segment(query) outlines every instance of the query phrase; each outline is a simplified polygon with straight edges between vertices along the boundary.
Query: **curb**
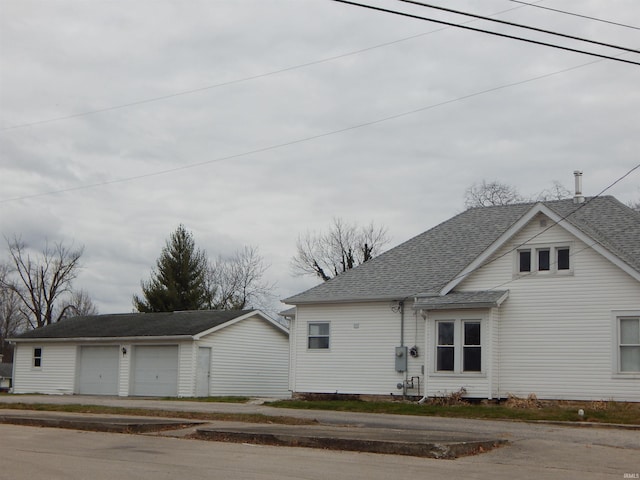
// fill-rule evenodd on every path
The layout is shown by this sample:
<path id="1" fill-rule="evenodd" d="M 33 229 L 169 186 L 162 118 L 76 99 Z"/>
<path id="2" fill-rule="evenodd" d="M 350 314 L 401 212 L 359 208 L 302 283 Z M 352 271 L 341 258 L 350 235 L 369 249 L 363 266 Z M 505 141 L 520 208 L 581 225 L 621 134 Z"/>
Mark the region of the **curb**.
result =
<path id="1" fill-rule="evenodd" d="M 196 430 L 194 438 L 205 440 L 279 446 L 315 448 L 331 450 L 354 451 L 370 453 L 400 455 L 439 459 L 452 459 L 486 452 L 509 442 L 505 440 L 469 441 L 457 442 L 417 442 L 399 441 L 367 440 L 355 438 L 259 432 L 255 431 L 240 431 L 204 428 Z"/>

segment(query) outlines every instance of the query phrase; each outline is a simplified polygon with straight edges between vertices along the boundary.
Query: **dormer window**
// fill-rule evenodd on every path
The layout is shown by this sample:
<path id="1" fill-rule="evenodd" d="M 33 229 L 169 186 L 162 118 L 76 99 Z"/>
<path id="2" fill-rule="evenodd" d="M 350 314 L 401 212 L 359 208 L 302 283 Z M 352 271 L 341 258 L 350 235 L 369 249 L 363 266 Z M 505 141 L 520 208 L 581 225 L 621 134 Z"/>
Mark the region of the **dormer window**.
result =
<path id="1" fill-rule="evenodd" d="M 566 245 L 556 246 L 552 246 L 544 245 L 544 246 L 528 248 L 521 248 L 517 250 L 516 261 L 517 261 L 516 270 L 517 274 L 529 274 L 534 272 L 547 273 L 567 273 L 571 271 L 570 252 L 570 247 Z"/>

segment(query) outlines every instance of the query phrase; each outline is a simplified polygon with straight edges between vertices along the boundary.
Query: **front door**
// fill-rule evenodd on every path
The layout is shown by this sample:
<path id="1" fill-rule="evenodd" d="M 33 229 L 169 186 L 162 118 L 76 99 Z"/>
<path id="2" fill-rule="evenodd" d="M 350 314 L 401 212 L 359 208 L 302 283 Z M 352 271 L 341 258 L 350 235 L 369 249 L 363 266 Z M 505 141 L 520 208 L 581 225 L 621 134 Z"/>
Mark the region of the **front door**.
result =
<path id="1" fill-rule="evenodd" d="M 199 347 L 198 352 L 196 379 L 196 397 L 208 397 L 210 394 L 210 379 L 211 357 L 211 348 L 207 347 Z"/>

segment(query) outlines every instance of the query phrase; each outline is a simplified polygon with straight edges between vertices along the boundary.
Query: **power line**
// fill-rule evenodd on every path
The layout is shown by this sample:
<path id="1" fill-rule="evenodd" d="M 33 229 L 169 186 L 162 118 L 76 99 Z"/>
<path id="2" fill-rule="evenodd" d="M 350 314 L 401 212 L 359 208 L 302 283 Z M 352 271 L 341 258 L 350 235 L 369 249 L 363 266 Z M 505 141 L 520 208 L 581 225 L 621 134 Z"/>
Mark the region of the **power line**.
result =
<path id="1" fill-rule="evenodd" d="M 487 34 L 533 44 L 554 48 L 575 53 L 578 53 L 605 59 L 631 64 L 640 66 L 640 62 L 624 59 L 618 57 L 600 54 L 583 50 L 562 46 L 546 42 L 516 36 L 483 29 L 476 28 L 457 23 L 444 21 L 399 11 L 364 4 L 348 0 L 330 0 L 332 1 L 391 14 L 450 26 L 454 27 Z"/>
<path id="2" fill-rule="evenodd" d="M 635 26 L 606 20 L 590 16 L 575 13 L 557 9 L 535 4 L 517 0 L 510 0 L 511 2 L 518 3 L 524 5 L 556 12 L 564 14 L 583 18 L 595 21 L 609 24 L 631 29 L 640 30 L 640 28 Z"/>
<path id="3" fill-rule="evenodd" d="M 328 62 L 380 48 L 392 45 L 424 36 L 439 32 L 450 27 L 446 26 L 445 27 L 411 36 L 382 43 L 349 52 L 304 63 L 252 76 L 228 81 L 220 83 L 168 94 L 156 97 L 152 97 L 122 104 L 114 105 L 98 109 L 76 113 L 58 117 L 12 125 L 5 127 L 0 127 L 0 132 L 39 125 L 107 112 L 144 104 L 165 100 L 176 97 L 189 95 L 217 88 L 275 75 L 286 72 Z M 491 15 L 498 15 L 523 8 L 525 6 L 519 6 L 499 11 Z M 471 23 L 477 20 L 472 20 L 464 23 Z"/>
<path id="4" fill-rule="evenodd" d="M 486 16 L 470 13 L 430 4 L 414 0 L 395 0 L 405 3 L 422 6 L 424 7 L 470 17 L 500 24 L 534 31 L 560 37 L 612 48 L 634 53 L 640 53 L 640 50 L 630 48 L 593 40 L 540 28 L 516 23 L 498 19 L 492 18 Z"/>
<path id="5" fill-rule="evenodd" d="M 227 160 L 238 158 L 281 148 L 365 127 L 381 123 L 454 103 L 489 93 L 539 80 L 564 73 L 598 63 L 603 60 L 593 60 L 593 61 L 519 81 L 494 87 L 434 104 L 362 123 L 298 139 L 236 154 L 203 161 L 169 169 L 118 179 L 73 187 L 0 200 L 0 204 L 16 201 L 81 190 L 121 183 L 177 172 Z"/>

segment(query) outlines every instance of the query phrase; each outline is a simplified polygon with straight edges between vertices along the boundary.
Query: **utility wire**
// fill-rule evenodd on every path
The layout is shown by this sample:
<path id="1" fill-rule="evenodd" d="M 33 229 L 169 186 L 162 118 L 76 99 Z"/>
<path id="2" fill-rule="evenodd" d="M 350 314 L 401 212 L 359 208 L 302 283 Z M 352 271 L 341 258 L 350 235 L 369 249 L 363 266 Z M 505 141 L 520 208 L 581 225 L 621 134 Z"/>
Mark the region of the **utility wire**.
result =
<path id="1" fill-rule="evenodd" d="M 280 69 L 251 76 L 220 83 L 159 96 L 93 110 L 80 112 L 73 114 L 25 123 L 0 127 L 0 132 L 39 125 L 86 116 L 164 100 L 181 96 L 189 95 L 213 89 L 271 76 L 328 62 L 366 52 L 372 50 L 396 44 L 442 31 L 450 27 L 446 26 L 438 29 L 378 44 L 349 52 L 295 65 Z M 492 15 L 498 15 L 523 8 L 523 6 L 516 7 L 502 10 Z M 476 20 L 472 20 L 466 23 L 474 22 Z"/>
<path id="2" fill-rule="evenodd" d="M 373 10 L 425 21 L 441 24 L 500 37 L 558 49 L 575 53 L 578 53 L 605 59 L 636 65 L 640 66 L 640 62 L 625 59 L 613 56 L 605 55 L 578 49 L 567 47 L 545 42 L 483 29 L 476 28 L 457 23 L 444 21 L 408 13 L 360 3 L 348 0 L 330 0 L 336 2 Z"/>
<path id="3" fill-rule="evenodd" d="M 132 181 L 177 172 L 227 160 L 234 159 L 298 144 L 317 139 L 377 124 L 436 108 L 493 92 L 554 76 L 601 62 L 603 60 L 593 60 L 593 61 L 519 81 L 494 87 L 430 105 L 380 118 L 366 122 L 310 136 L 260 148 L 236 154 L 203 161 L 164 170 L 128 177 L 45 192 L 4 199 L 0 200 L 0 204 L 16 201 L 93 188 Z"/>
<path id="4" fill-rule="evenodd" d="M 595 21 L 609 24 L 622 27 L 631 29 L 640 30 L 640 28 L 635 26 L 606 20 L 590 16 L 575 13 L 557 9 L 535 4 L 517 0 L 509 0 L 512 2 L 527 6 L 543 9 L 569 15 L 583 18 Z"/>
<path id="5" fill-rule="evenodd" d="M 430 4 L 414 0 L 395 0 L 397 1 L 410 4 L 422 6 L 424 7 L 456 14 L 505 25 L 534 31 L 560 37 L 584 42 L 593 44 L 640 54 L 640 50 L 630 48 L 593 40 L 540 28 L 516 23 L 476 14 L 470 13 Z"/>

